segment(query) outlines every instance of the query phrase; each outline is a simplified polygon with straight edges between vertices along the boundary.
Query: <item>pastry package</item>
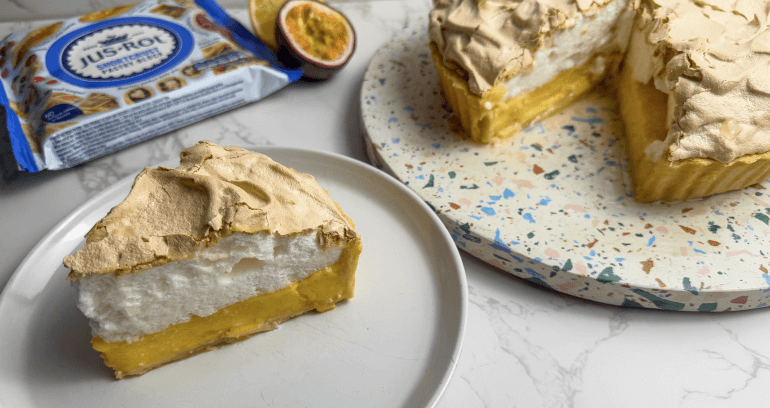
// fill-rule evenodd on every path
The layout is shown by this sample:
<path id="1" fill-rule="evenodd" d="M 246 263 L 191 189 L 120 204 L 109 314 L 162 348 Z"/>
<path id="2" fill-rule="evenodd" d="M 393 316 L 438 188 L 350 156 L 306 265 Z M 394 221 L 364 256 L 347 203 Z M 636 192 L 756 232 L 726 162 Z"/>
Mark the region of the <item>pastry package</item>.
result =
<path id="1" fill-rule="evenodd" d="M 5 107 L 7 132 L 18 170 L 28 172 L 68 168 L 247 103 L 258 100 L 301 77 L 303 71 L 284 67 L 270 50 L 212 0 L 150 0 L 145 2 L 97 12 L 10 35 L 0 42 L 0 103 Z"/>

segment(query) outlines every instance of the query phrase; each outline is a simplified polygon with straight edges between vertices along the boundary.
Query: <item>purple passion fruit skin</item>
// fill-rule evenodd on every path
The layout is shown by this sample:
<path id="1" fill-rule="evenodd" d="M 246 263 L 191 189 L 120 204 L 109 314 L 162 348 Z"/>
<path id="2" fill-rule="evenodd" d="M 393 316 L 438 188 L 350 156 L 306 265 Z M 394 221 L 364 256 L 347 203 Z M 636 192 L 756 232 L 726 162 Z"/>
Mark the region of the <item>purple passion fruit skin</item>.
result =
<path id="1" fill-rule="evenodd" d="M 276 26 L 276 40 L 278 47 L 277 57 L 285 66 L 292 68 L 301 68 L 303 72 L 303 78 L 314 80 L 322 80 L 329 79 L 348 63 L 355 50 L 356 41 L 354 29 L 347 18 L 340 12 L 322 3 L 312 0 L 289 0 L 281 8 L 278 14 Z"/>

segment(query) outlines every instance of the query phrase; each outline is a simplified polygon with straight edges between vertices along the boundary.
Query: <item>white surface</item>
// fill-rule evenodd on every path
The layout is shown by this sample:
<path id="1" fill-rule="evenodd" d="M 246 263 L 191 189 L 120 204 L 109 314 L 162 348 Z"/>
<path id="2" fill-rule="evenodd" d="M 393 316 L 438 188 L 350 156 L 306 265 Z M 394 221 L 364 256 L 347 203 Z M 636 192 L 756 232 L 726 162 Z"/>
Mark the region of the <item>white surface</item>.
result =
<path id="1" fill-rule="evenodd" d="M 770 309 L 718 314 L 667 313 L 658 311 L 625 309 L 584 301 L 534 286 L 461 252 L 470 290 L 466 333 L 458 365 L 437 408 L 537 408 L 764 407 L 770 400 L 770 331 L 766 327 Z M 204 138 L 222 145 L 237 145 L 248 148 L 272 145 L 336 152 L 365 162 L 359 107 L 359 100 L 364 71 L 375 52 L 413 19 L 424 16 L 431 6 L 430 0 L 349 2 L 339 7 L 357 29 L 357 49 L 349 64 L 328 82 L 292 84 L 264 100 L 218 116 L 68 171 L 37 177 L 23 177 L 0 187 L 0 289 L 38 241 L 73 210 L 120 179 L 137 173 L 145 166 L 176 165 L 180 151 Z M 14 29 L 29 27 L 29 23 L 0 24 L 0 37 Z M 75 384 L 84 375 L 71 367 L 61 367 Z M 0 347 L 17 347 L 21 337 L 3 337 Z M 46 392 L 62 392 L 66 386 L 52 384 L 44 374 L 41 384 L 54 388 Z M 255 398 L 253 406 L 280 407 L 279 402 Z M 71 340 L 66 328 L 59 324 L 60 339 Z M 139 391 L 145 396 L 164 385 L 158 384 Z M 117 394 L 109 406 L 119 406 L 124 394 Z M 235 14 L 242 21 L 248 21 L 245 10 Z M 7 15 L 9 9 L 0 2 L 0 15 Z M 49 343 L 53 350 L 67 349 L 58 343 Z M 55 310 L 47 319 L 55 323 L 58 316 Z M 73 234 L 74 239 L 81 239 L 86 229 Z M 44 353 L 35 363 L 41 364 L 50 352 Z M 293 373 L 274 373 L 285 378 Z M 228 378 L 238 380 L 238 372 Z"/>
<path id="2" fill-rule="evenodd" d="M 437 217 L 410 191 L 385 174 L 355 160 L 335 155 L 279 148 L 258 149 L 280 163 L 313 175 L 354 221 L 365 246 L 359 261 L 355 298 L 324 314 L 309 313 L 284 323 L 276 331 L 260 334 L 244 341 L 165 366 L 138 377 L 114 381 L 89 343 L 90 333 L 85 317 L 75 308 L 74 290 L 65 280 L 68 271 L 57 262 L 83 242 L 75 237 L 125 197 L 133 178 L 123 180 L 92 199 L 57 226 L 26 258 L 0 297 L 0 344 L 0 406 L 108 406 L 119 403 L 128 406 L 215 406 L 224 402 L 228 406 L 249 406 L 260 400 L 275 406 L 343 406 L 394 407 L 431 406 L 438 400 L 459 357 L 465 317 L 467 288 L 459 254 Z"/>

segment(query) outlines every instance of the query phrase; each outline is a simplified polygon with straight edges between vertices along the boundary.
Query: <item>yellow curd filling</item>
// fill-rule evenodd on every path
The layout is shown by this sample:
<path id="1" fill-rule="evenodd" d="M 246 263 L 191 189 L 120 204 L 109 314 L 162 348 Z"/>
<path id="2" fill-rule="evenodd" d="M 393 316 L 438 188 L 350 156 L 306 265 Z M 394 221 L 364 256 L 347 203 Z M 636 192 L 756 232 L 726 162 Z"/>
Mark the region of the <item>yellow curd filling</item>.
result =
<path id="1" fill-rule="evenodd" d="M 531 92 L 506 99 L 506 88 L 500 84 L 496 85 L 481 96 L 472 93 L 465 79 L 443 64 L 435 44 L 431 43 L 430 47 L 442 89 L 449 105 L 459 118 L 462 125 L 471 139 L 479 143 L 488 143 L 495 139 L 502 139 L 510 137 L 523 129 L 534 121 L 544 118 L 562 109 L 599 83 L 605 76 L 604 72 L 597 73 L 595 69 L 597 55 L 583 65 L 561 72 L 545 85 Z M 620 58 L 620 54 L 613 54 L 607 66 L 612 68 Z"/>
<path id="2" fill-rule="evenodd" d="M 162 331 L 146 335 L 134 342 L 106 342 L 97 336 L 92 339 L 93 348 L 102 353 L 105 364 L 114 369 L 117 378 L 133 375 L 139 375 L 159 366 L 209 350 L 219 345 L 243 340 L 256 333 L 270 330 L 286 320 L 314 309 L 321 313 L 335 308 L 338 301 L 352 298 L 354 293 L 355 271 L 362 246 L 360 241 L 354 241 L 343 250 L 339 260 L 335 264 L 317 271 L 308 277 L 273 293 L 259 295 L 223 308 L 211 315 L 204 317 L 192 315 L 189 321 L 173 325 Z"/>
<path id="3" fill-rule="evenodd" d="M 645 149 L 655 140 L 665 141 L 668 130 L 666 123 L 668 98 L 666 94 L 658 90 L 651 84 L 644 84 L 634 80 L 630 64 L 625 64 L 619 78 L 619 87 L 620 112 L 625 124 L 625 146 L 635 199 L 640 202 L 667 201 L 679 201 L 702 197 L 733 190 L 741 189 L 770 178 L 770 152 L 742 156 L 728 163 L 724 163 L 708 158 L 694 158 L 675 161 L 670 161 L 668 151 L 655 163 L 647 156 Z"/>
<path id="4" fill-rule="evenodd" d="M 346 26 L 341 17 L 334 14 L 321 11 L 312 5 L 306 3 L 295 7 L 288 11 L 285 19 L 288 30 L 295 42 L 306 52 L 314 57 L 328 61 L 333 61 L 341 55 L 348 44 L 349 34 Z"/>

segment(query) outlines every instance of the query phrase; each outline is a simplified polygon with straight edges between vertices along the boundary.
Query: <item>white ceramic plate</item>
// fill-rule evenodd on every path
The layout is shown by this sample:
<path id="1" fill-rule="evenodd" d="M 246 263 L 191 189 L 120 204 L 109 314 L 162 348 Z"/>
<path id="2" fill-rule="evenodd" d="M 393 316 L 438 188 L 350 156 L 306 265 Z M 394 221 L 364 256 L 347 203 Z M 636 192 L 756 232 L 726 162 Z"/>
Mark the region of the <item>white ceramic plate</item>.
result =
<path id="1" fill-rule="evenodd" d="M 0 298 L 0 406 L 200 406 L 345 407 L 434 407 L 446 387 L 460 353 L 466 313 L 467 287 L 462 263 L 451 237 L 432 211 L 415 194 L 386 174 L 364 163 L 338 155 L 282 148 L 257 149 L 283 164 L 313 175 L 354 221 L 365 245 L 357 271 L 355 298 L 324 314 L 310 313 L 284 323 L 278 329 L 220 349 L 165 366 L 138 377 L 115 381 L 90 344 L 90 331 L 87 320 L 75 306 L 75 292 L 65 280 L 68 270 L 61 266 L 61 259 L 81 246 L 86 231 L 126 196 L 134 178 L 123 180 L 89 201 L 59 224 L 27 255 Z"/>

